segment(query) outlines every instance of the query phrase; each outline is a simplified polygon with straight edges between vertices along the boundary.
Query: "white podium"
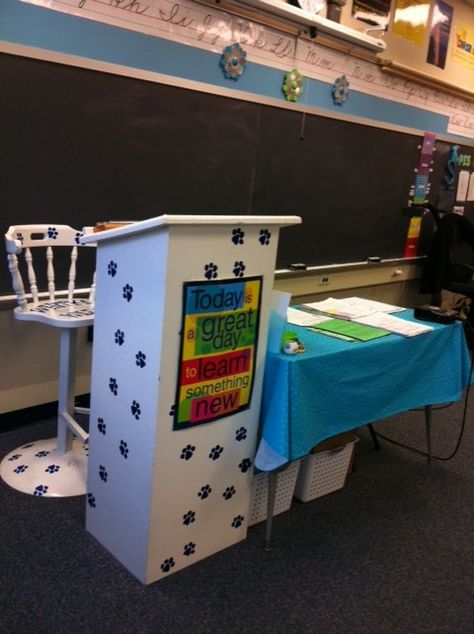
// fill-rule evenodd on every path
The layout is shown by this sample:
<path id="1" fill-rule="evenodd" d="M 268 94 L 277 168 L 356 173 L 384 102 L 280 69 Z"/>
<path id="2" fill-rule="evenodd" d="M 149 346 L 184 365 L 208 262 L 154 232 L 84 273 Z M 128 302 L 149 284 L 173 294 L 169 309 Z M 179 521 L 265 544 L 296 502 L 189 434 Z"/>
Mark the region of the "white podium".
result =
<path id="1" fill-rule="evenodd" d="M 96 306 L 94 329 L 86 529 L 144 584 L 153 582 L 246 538 L 270 305 L 280 227 L 302 222 L 298 216 L 162 216 L 84 237 L 83 242 L 97 242 Z"/>

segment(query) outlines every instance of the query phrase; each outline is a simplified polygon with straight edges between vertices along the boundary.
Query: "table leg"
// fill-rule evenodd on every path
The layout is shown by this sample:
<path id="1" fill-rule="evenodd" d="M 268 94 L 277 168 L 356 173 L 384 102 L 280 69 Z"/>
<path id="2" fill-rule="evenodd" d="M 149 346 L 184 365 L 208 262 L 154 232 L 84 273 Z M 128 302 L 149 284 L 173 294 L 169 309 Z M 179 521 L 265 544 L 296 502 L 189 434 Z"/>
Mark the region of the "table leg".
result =
<path id="1" fill-rule="evenodd" d="M 432 409 L 432 405 L 426 405 L 424 409 L 425 411 L 425 423 L 426 431 L 427 453 L 428 455 L 427 460 L 429 464 L 432 460 L 431 439 L 431 427 Z"/>
<path id="2" fill-rule="evenodd" d="M 268 490 L 267 511 L 267 515 L 265 524 L 264 545 L 265 550 L 269 550 L 272 548 L 271 539 L 272 525 L 277 483 L 278 470 L 273 470 L 268 473 Z"/>

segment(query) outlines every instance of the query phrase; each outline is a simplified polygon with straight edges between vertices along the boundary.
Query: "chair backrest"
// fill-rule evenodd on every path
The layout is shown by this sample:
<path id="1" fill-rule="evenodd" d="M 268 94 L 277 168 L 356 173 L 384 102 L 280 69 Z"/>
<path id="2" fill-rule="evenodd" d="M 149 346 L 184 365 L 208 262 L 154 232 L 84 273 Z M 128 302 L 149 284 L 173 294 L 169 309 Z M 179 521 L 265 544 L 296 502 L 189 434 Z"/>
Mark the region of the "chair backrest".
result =
<path id="1" fill-rule="evenodd" d="M 77 263 L 79 251 L 88 246 L 80 244 L 79 239 L 85 233 L 66 225 L 45 224 L 31 225 L 10 226 L 5 236 L 8 264 L 12 279 L 12 283 L 19 307 L 23 310 L 27 310 L 28 304 L 37 305 L 43 297 L 52 301 L 60 297 L 72 301 L 76 288 L 76 281 Z M 93 302 L 94 298 L 95 286 L 94 274 L 92 273 L 89 296 L 89 300 Z M 58 283 L 60 279 L 64 280 L 62 286 Z"/>

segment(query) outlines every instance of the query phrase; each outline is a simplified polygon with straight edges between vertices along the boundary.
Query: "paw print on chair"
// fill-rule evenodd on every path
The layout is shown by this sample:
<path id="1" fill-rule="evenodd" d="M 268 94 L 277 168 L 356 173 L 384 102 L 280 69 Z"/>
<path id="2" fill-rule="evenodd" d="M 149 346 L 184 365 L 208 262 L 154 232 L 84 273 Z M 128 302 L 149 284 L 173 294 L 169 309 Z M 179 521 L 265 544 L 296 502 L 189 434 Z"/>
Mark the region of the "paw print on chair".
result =
<path id="1" fill-rule="evenodd" d="M 115 342 L 117 344 L 121 346 L 122 345 L 123 345 L 125 339 L 125 335 L 123 331 L 119 329 L 117 329 L 114 334 Z"/>
<path id="2" fill-rule="evenodd" d="M 57 239 L 58 235 L 58 232 L 56 228 L 54 227 L 48 227 L 47 233 L 49 239 L 53 239 L 53 240 Z"/>
<path id="3" fill-rule="evenodd" d="M 245 232 L 240 228 L 236 228 L 232 230 L 232 235 L 231 239 L 232 241 L 235 245 L 239 245 L 244 244 L 244 240 Z"/>
<path id="4" fill-rule="evenodd" d="M 109 382 L 109 388 L 112 393 L 113 393 L 116 397 L 118 393 L 118 384 L 116 378 L 112 377 L 110 377 Z"/>
<path id="5" fill-rule="evenodd" d="M 106 435 L 106 424 L 104 421 L 104 419 L 99 417 L 97 420 L 97 426 L 99 433 L 103 434 L 101 435 Z"/>
<path id="6" fill-rule="evenodd" d="M 23 454 L 14 454 L 8 458 L 8 461 L 13 461 L 18 460 L 21 456 Z"/>
<path id="7" fill-rule="evenodd" d="M 196 514 L 194 511 L 190 510 L 188 512 L 183 515 L 183 524 L 185 525 L 189 525 L 194 522 L 196 518 Z"/>
<path id="8" fill-rule="evenodd" d="M 84 234 L 81 232 L 76 232 L 75 237 L 75 242 L 76 244 L 80 244 L 80 240 L 81 238 Z"/>
<path id="9" fill-rule="evenodd" d="M 24 237 L 22 233 L 21 232 L 17 232 L 16 237 L 16 239 L 20 241 L 22 244 L 24 240 Z"/>
<path id="10" fill-rule="evenodd" d="M 60 470 L 60 466 L 59 465 L 51 464 L 45 470 L 45 472 L 52 474 L 56 473 Z"/>
<path id="11" fill-rule="evenodd" d="M 128 284 L 126 284 L 123 288 L 123 298 L 127 300 L 127 302 L 130 302 L 133 297 L 134 290 L 132 286 Z"/>
<path id="12" fill-rule="evenodd" d="M 34 496 L 42 496 L 46 494 L 48 490 L 48 487 L 49 486 L 40 484 L 41 485 L 36 486 L 33 493 Z"/>
<path id="13" fill-rule="evenodd" d="M 171 557 L 164 560 L 160 567 L 163 573 L 164 572 L 169 572 L 171 568 L 175 566 L 175 562 L 173 557 Z"/>
<path id="14" fill-rule="evenodd" d="M 181 450 L 181 453 L 180 458 L 187 461 L 188 460 L 193 456 L 196 449 L 196 447 L 190 444 L 189 444 Z"/>
<path id="15" fill-rule="evenodd" d="M 140 367 L 141 368 L 145 367 L 146 363 L 146 355 L 141 351 L 139 351 L 136 355 L 136 365 Z"/>
<path id="16" fill-rule="evenodd" d="M 232 525 L 233 528 L 239 528 L 242 524 L 244 520 L 244 516 L 243 516 L 240 514 L 233 518 L 231 526 Z"/>
<path id="17" fill-rule="evenodd" d="M 223 452 L 223 447 L 219 445 L 217 445 L 211 449 L 208 457 L 214 461 L 218 459 L 221 455 Z"/>
<path id="18" fill-rule="evenodd" d="M 217 276 L 218 266 L 212 262 L 210 262 L 204 266 L 204 274 L 205 278 L 209 280 L 217 278 Z"/>
<path id="19" fill-rule="evenodd" d="M 20 465 L 14 469 L 14 473 L 20 474 L 23 473 L 28 469 L 28 465 Z"/>
<path id="20" fill-rule="evenodd" d="M 118 267 L 116 262 L 112 260 L 108 263 L 107 271 L 108 275 L 114 278 L 117 273 Z"/>
<path id="21" fill-rule="evenodd" d="M 35 457 L 40 457 L 38 458 L 46 457 L 51 452 L 44 450 L 41 451 L 35 454 Z"/>
<path id="22" fill-rule="evenodd" d="M 131 410 L 132 414 L 136 420 L 140 420 L 141 412 L 140 403 L 135 400 L 134 399 L 131 406 Z"/>
<path id="23" fill-rule="evenodd" d="M 196 544 L 192 542 L 190 542 L 184 546 L 183 553 L 185 556 L 189 556 L 195 553 L 196 548 Z"/>
<path id="24" fill-rule="evenodd" d="M 121 440 L 119 446 L 119 450 L 123 458 L 127 459 L 128 457 L 129 452 L 128 445 L 124 440 Z"/>
<path id="25" fill-rule="evenodd" d="M 200 490 L 197 495 L 203 500 L 207 498 L 210 494 L 212 491 L 211 485 L 207 484 L 203 486 L 202 486 Z"/>
<path id="26" fill-rule="evenodd" d="M 226 488 L 222 494 L 222 495 L 225 500 L 229 500 L 230 499 L 235 495 L 236 491 L 235 487 L 233 486 L 228 486 L 230 487 L 226 487 Z"/>
<path id="27" fill-rule="evenodd" d="M 264 246 L 269 245 L 270 241 L 271 235 L 270 231 L 267 229 L 261 229 L 260 232 L 259 237 L 258 239 L 261 245 Z"/>
<path id="28" fill-rule="evenodd" d="M 245 269 L 246 268 L 244 263 L 242 262 L 244 261 L 235 261 L 234 264 L 233 272 L 236 277 L 243 277 Z"/>

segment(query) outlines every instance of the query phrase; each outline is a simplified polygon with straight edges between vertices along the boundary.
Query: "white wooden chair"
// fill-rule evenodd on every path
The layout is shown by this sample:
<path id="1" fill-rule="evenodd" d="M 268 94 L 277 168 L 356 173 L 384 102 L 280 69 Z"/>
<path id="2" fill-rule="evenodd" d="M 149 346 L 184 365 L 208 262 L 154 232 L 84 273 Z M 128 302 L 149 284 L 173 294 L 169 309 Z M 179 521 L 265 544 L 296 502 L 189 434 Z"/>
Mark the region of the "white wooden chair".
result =
<path id="1" fill-rule="evenodd" d="M 88 409 L 74 407 L 76 346 L 78 329 L 92 325 L 94 320 L 94 278 L 85 296 L 76 290 L 76 270 L 79 252 L 87 248 L 78 242 L 83 233 L 65 225 L 48 225 L 40 224 L 11 226 L 5 236 L 9 267 L 18 305 L 14 311 L 15 319 L 36 322 L 60 329 L 60 354 L 59 361 L 57 438 L 36 441 L 16 449 L 5 456 L 0 465 L 0 475 L 4 481 L 15 489 L 38 496 L 62 497 L 86 494 L 87 449 L 88 433 L 84 430 L 74 416 L 79 412 L 87 415 Z M 64 270 L 64 250 L 68 254 L 64 274 L 59 276 L 57 263 L 59 259 Z M 62 291 L 57 282 L 61 277 L 65 278 Z"/>

